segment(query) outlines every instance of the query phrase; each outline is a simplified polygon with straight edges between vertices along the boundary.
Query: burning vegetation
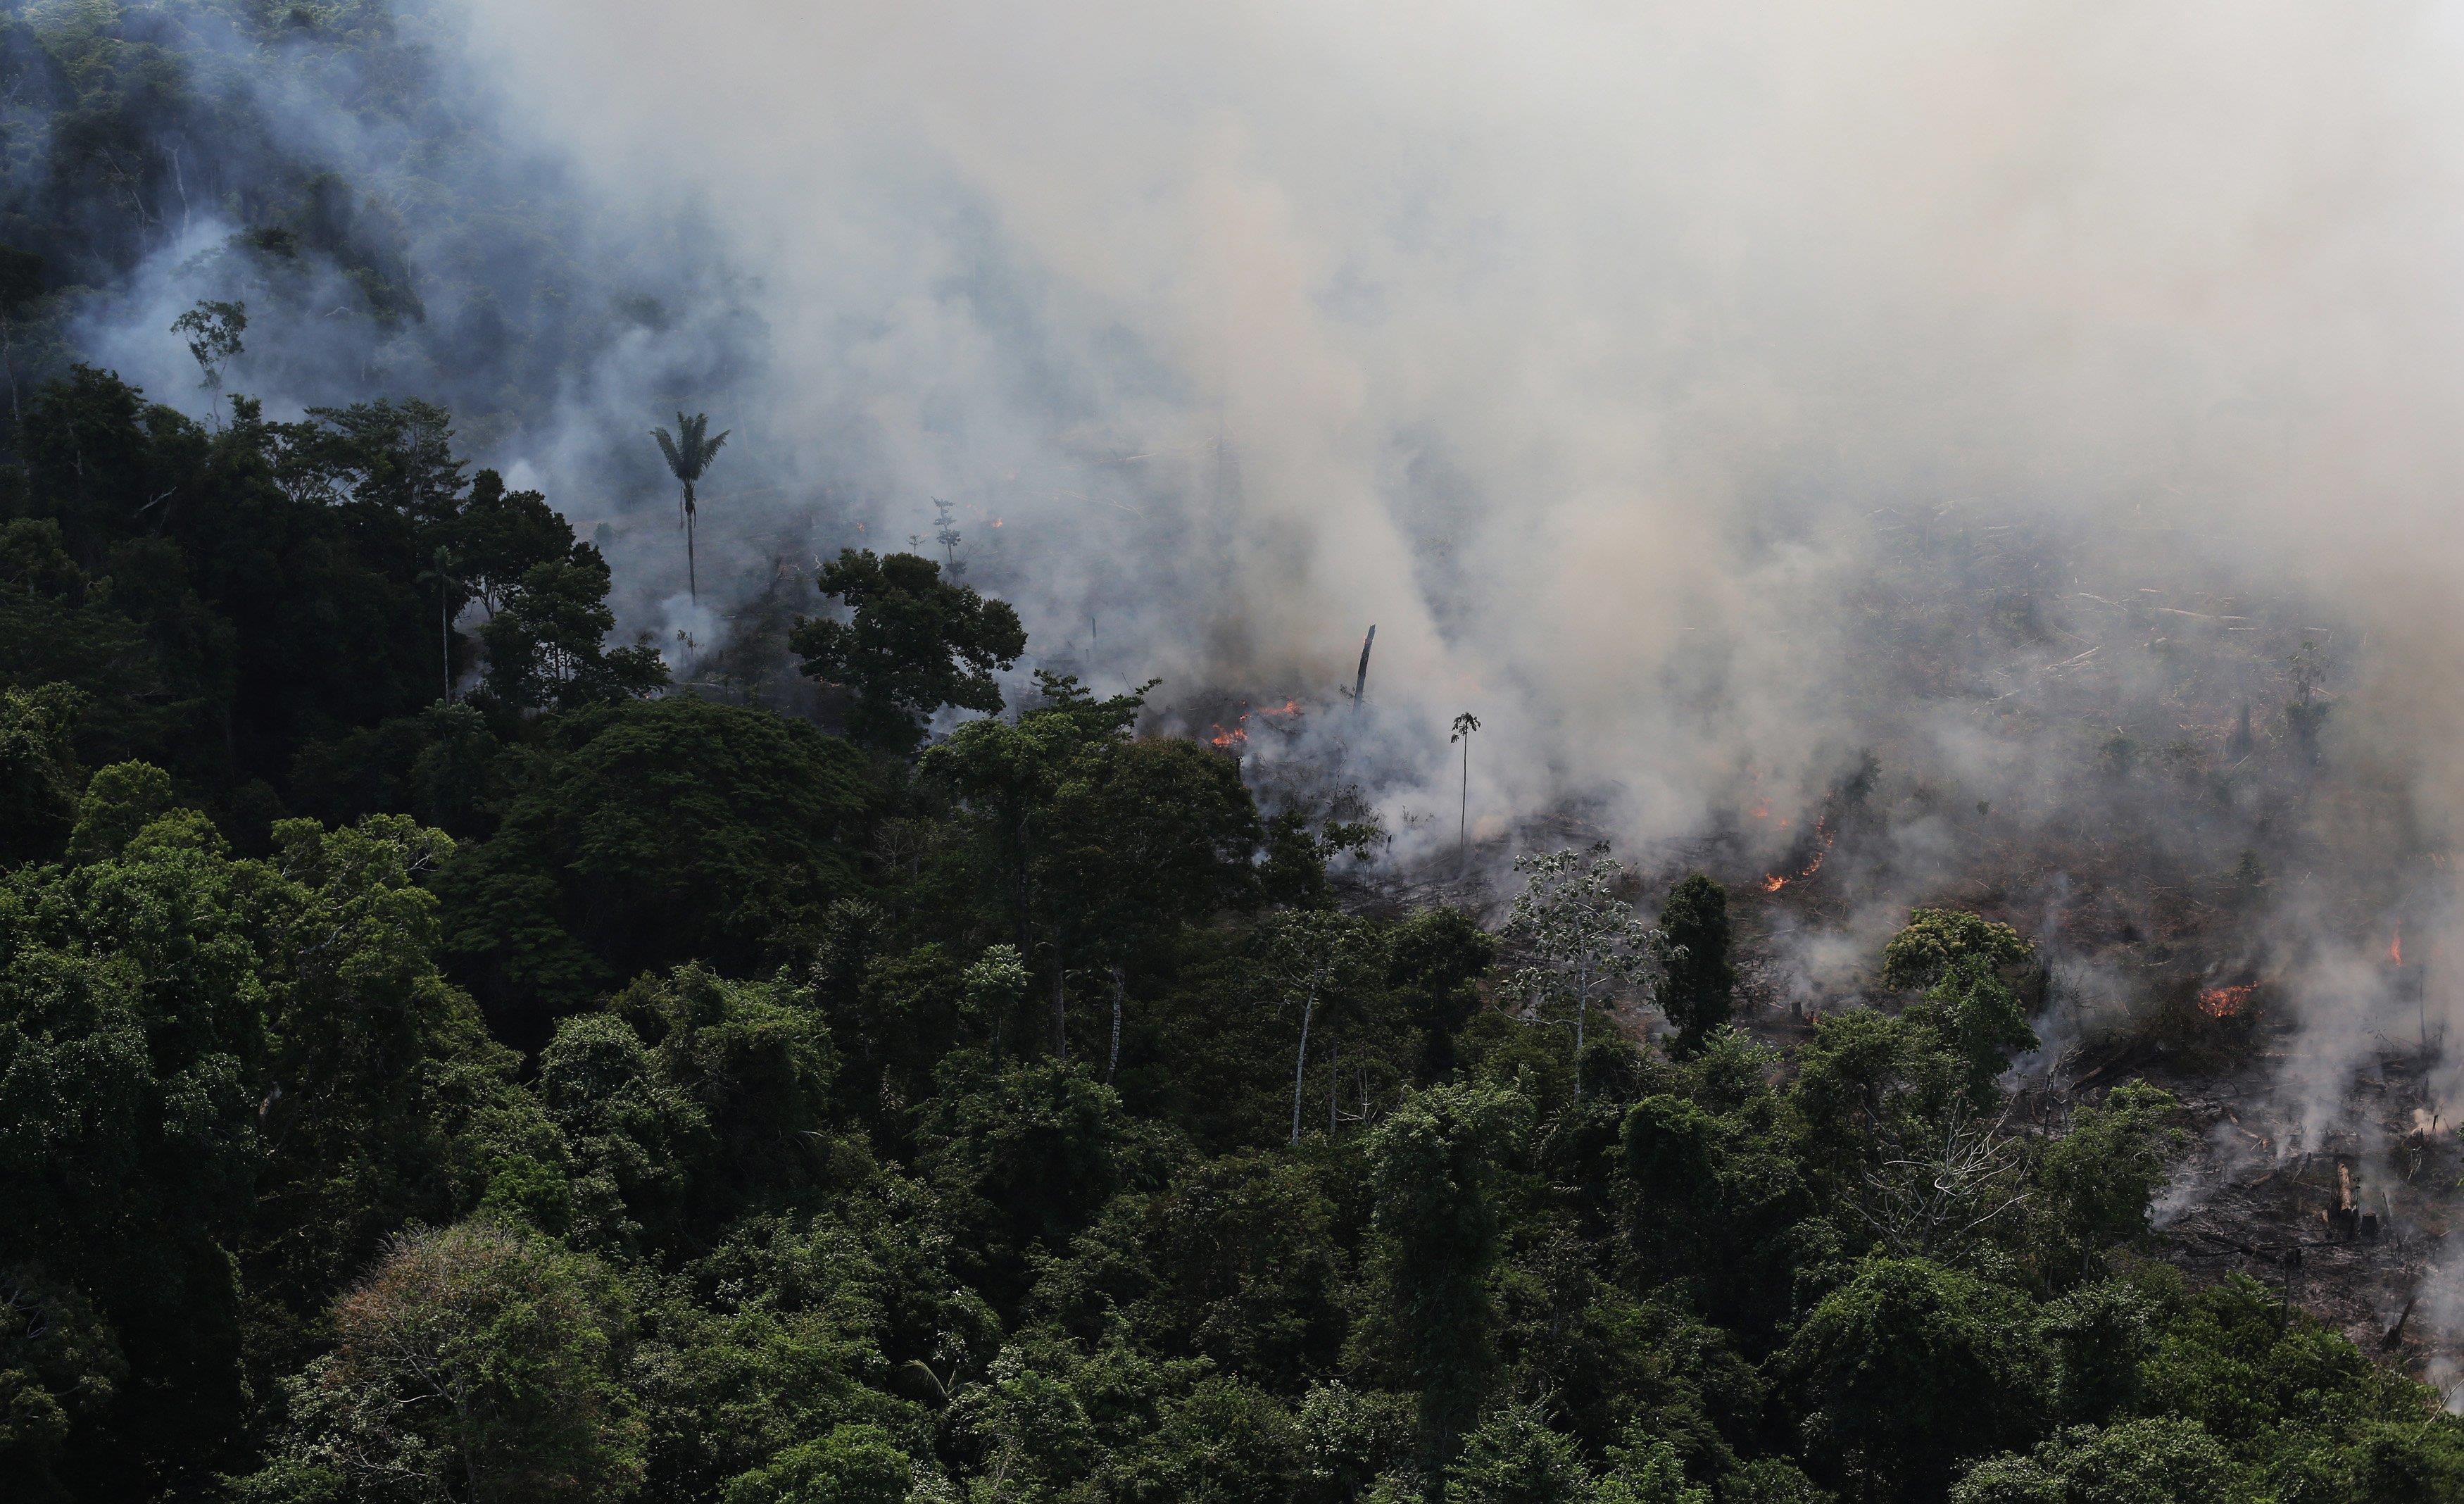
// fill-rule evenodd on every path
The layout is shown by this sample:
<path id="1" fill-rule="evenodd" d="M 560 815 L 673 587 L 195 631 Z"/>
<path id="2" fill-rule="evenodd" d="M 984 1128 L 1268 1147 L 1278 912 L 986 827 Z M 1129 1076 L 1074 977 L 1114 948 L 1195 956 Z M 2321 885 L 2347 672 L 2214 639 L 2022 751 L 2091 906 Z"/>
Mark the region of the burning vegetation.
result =
<path id="1" fill-rule="evenodd" d="M 1246 746 L 1250 739 L 1252 716 L 1257 717 L 1261 727 L 1274 727 L 1288 734 L 1297 729 L 1304 711 L 1296 699 L 1287 697 L 1280 706 L 1245 709 L 1239 713 L 1229 727 L 1217 723 L 1212 725 L 1207 741 L 1216 748 L 1236 751 Z"/>
<path id="2" fill-rule="evenodd" d="M 1279 8 L 1211 8 L 1182 52 L 1170 8 L 1027 8 L 957 49 L 883 7 L 825 57 L 770 45 L 787 8 L 568 8 L 674 40 L 642 60 L 696 128 L 746 105 L 754 151 L 826 187 L 737 195 L 730 213 L 783 213 L 809 196 L 826 271 L 733 263 L 717 220 L 605 217 L 439 70 L 461 52 L 433 8 L 233 1 L 11 6 L 0 179 L 0 1473 L 12 1496 L 75 1503 L 606 1500 L 612 1504 L 1257 1499 L 1261 1504 L 2426 1504 L 2464 1497 L 2464 1062 L 2448 1046 L 2452 652 L 2405 612 L 2362 617 L 2253 564 L 2264 520 L 2332 523 L 2297 542 L 2333 552 L 2399 505 L 2283 510 L 2277 493 L 2345 478 L 2315 435 L 2387 431 L 2269 392 L 2336 385 L 2314 349 L 2225 338 L 2249 291 L 2209 264 L 2093 288 L 2123 335 L 2058 369 L 2013 350 L 2079 348 L 2082 308 L 2012 294 L 2004 258 L 2066 254 L 2048 285 L 2143 258 L 2119 186 L 2059 155 L 2078 100 L 2179 98 L 2057 70 L 2057 53 L 2145 56 L 2136 33 L 1948 65 L 1863 14 L 1928 87 L 1733 88 L 1658 37 L 1604 69 L 1616 98 L 1573 93 L 1581 161 L 1642 145 L 1644 176 L 1493 170 L 1564 102 L 1489 47 L 1382 48 L 1366 87 L 1242 30 Z M 2307 156 L 2436 90 L 2312 88 L 2335 49 L 2290 70 L 2332 130 L 2253 133 L 2229 145 L 2256 174 L 2297 159 L 2295 219 L 2279 204 L 2180 213 L 2211 227 L 2299 224 L 2293 242 L 2354 250 L 2317 185 L 2457 175 Z M 1951 79 L 1965 112 L 2054 80 L 2061 130 L 1997 108 L 1977 176 L 1925 180 L 1927 126 L 1843 132 Z M 1078 114 L 1078 57 L 1157 57 L 1205 119 Z M 1810 119 L 1840 138 L 1895 144 L 1844 191 L 1803 192 L 1755 144 Z M 2122 368 L 2195 367 L 2194 390 L 2080 444 L 2073 394 Z M 1879 326 L 1984 389 L 1906 403 L 1906 371 L 1867 369 Z M 1744 101 L 1677 131 L 1600 129 L 1630 100 Z M 2303 287 L 2419 287 L 2340 254 Z M 2149 360 L 2151 314 L 2200 309 L 2184 344 Z M 1916 344 L 1925 324 L 1990 324 L 2010 344 Z M 1681 211 L 1689 179 L 1721 184 L 1717 235 Z M 1837 53 L 1832 18 L 1748 26 Z M 775 66 L 828 123 L 767 105 Z M 2281 18 L 2233 16 L 2238 68 Z M 1409 140 L 1412 161 L 1342 161 L 1369 137 Z M 1458 77 L 1406 77 L 1420 51 L 1472 60 Z M 1730 357 L 1847 302 L 1849 321 Z M 1269 93 L 1211 66 L 1274 58 Z M 533 79 L 543 98 L 576 74 L 571 49 Z"/>
<path id="3" fill-rule="evenodd" d="M 1816 821 L 1812 854 L 1802 867 L 1792 873 L 1764 874 L 1760 885 L 1765 894 L 1777 894 L 1792 883 L 1809 880 L 1819 873 L 1836 838 L 1827 812 Z"/>
<path id="4" fill-rule="evenodd" d="M 1791 1052 L 1813 1047 L 1833 1019 L 1906 1006 L 1868 967 L 1880 922 L 1935 904 L 2000 918 L 2035 942 L 2040 965 L 2013 984 L 2040 1046 L 2017 1059 L 2004 1132 L 2053 1133 L 2136 1078 L 2175 1095 L 2182 1147 L 2155 1205 L 2159 1250 L 2196 1280 L 2247 1272 L 2408 1372 L 2442 1382 L 2456 1374 L 2464 1303 L 2436 1294 L 2453 1261 L 2446 1234 L 2464 1215 L 2444 1016 L 2454 997 L 2424 942 L 2451 900 L 2449 854 L 2413 807 L 2414 789 L 2371 741 L 2364 690 L 2381 671 L 2318 603 L 2252 593 L 2153 540 L 2138 568 L 2031 530 L 2023 516 L 1950 508 L 1873 518 L 1876 549 L 1849 597 L 1857 621 L 1837 698 L 1863 714 L 1860 740 L 1818 754 L 1799 793 L 1749 764 L 1730 814 L 1644 853 L 1646 874 L 1707 866 L 1752 899 L 1738 906 L 1737 1016 L 1761 1037 Z M 1612 831 L 1599 813 L 1575 802 L 1523 828 L 1528 842 Z M 1991 1155 L 1945 1149 L 1990 1182 Z M 2146 584 L 2159 561 L 2187 583 Z"/>

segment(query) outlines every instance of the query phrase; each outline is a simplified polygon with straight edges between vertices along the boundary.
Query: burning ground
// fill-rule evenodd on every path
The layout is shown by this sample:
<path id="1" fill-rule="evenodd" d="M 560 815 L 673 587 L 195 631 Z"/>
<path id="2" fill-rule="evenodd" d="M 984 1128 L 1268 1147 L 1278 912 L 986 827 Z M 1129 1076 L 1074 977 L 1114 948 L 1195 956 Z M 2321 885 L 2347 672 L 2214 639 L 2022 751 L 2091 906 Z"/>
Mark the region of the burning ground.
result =
<path id="1" fill-rule="evenodd" d="M 2182 1157 L 2153 1212 L 2162 1255 L 2199 1277 L 2251 1272 L 2409 1372 L 2452 1384 L 2464 1320 L 2464 1247 L 2448 1240 L 2464 1214 L 2448 948 L 2453 911 L 2447 847 L 2412 770 L 2387 747 L 2386 698 L 2403 655 L 2310 602 L 2166 565 L 2197 552 L 2169 545 L 2132 568 L 1997 516 L 1875 519 L 1872 565 L 1844 580 L 1833 600 L 1851 621 L 1837 697 L 1862 732 L 1788 775 L 1741 758 L 1727 800 L 1693 832 L 1649 842 L 1619 838 L 1613 795 L 1520 822 L 1466 820 L 1468 858 L 1452 851 L 1455 810 L 1387 806 L 1395 846 L 1424 854 L 1361 868 L 1355 896 L 1375 905 L 1451 900 L 1499 910 L 1513 852 L 1610 840 L 1637 863 L 1646 899 L 1683 871 L 1707 870 L 1727 883 L 1740 916 L 1741 1022 L 1783 1049 L 1804 1037 L 1815 1016 L 1850 1006 L 1899 1005 L 1871 971 L 1883 941 L 1917 905 L 1962 907 L 2012 924 L 2037 946 L 2034 1022 L 2043 1047 L 2014 1066 L 2009 1134 L 2050 1133 L 2123 1080 L 2147 1079 L 2181 1101 Z M 1308 786 L 1307 731 L 1287 721 L 1270 744 L 1252 743 L 1253 782 L 1290 800 Z"/>

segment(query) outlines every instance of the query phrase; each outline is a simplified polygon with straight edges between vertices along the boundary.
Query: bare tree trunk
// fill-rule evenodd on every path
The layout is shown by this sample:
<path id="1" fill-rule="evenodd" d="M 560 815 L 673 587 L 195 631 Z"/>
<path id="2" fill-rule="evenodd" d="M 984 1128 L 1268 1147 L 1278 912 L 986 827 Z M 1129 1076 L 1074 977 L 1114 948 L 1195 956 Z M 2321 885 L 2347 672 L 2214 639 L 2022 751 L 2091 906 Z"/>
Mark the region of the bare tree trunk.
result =
<path id="1" fill-rule="evenodd" d="M 1119 1059 L 1123 1021 L 1125 985 L 1123 970 L 1119 965 L 1110 967 L 1111 989 L 1111 1047 L 1106 1076 L 1108 1085 L 1113 1080 Z"/>
<path id="2" fill-rule="evenodd" d="M 1314 1010 L 1314 1000 L 1312 996 L 1304 1005 L 1303 1024 L 1296 1065 L 1294 1095 L 1292 1107 L 1290 1143 L 1296 1147 L 1299 1141 L 1308 1042 Z"/>
<path id="3" fill-rule="evenodd" d="M 1066 963 L 1060 932 L 1056 930 L 1054 943 L 1054 978 L 1052 1010 L 1053 1047 L 1056 1057 L 1064 1061 L 1067 1060 L 1066 1001 Z"/>
<path id="4" fill-rule="evenodd" d="M 1330 1085 L 1328 1102 L 1328 1127 L 1331 1139 L 1336 1135 L 1338 1121 L 1337 1099 L 1340 1056 L 1339 1042 L 1331 1048 L 1330 1058 Z"/>
<path id="5" fill-rule="evenodd" d="M 1573 1100 L 1578 1107 L 1582 1099 L 1582 1061 L 1585 1039 L 1585 1018 L 1587 1011 L 1587 1003 L 1578 1002 L 1575 1036 L 1573 1083 Z"/>
<path id="6" fill-rule="evenodd" d="M 1573 1102 L 1578 1108 L 1582 1100 L 1582 1064 L 1588 1006 L 1588 976 L 1578 973 L 1574 1047 L 1573 1090 Z"/>
<path id="7" fill-rule="evenodd" d="M 686 507 L 686 528 L 688 536 L 689 576 L 689 597 L 697 603 L 697 575 L 695 560 L 694 534 L 695 509 L 689 500 Z"/>

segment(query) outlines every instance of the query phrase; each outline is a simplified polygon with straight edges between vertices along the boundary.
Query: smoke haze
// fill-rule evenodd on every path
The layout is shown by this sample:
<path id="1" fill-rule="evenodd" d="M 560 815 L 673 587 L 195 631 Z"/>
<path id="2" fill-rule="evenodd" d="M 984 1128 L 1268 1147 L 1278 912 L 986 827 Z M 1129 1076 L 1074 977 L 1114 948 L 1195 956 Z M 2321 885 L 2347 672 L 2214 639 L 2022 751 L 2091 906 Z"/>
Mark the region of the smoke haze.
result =
<path id="1" fill-rule="evenodd" d="M 976 580 L 1020 598 L 1044 652 L 1068 652 L 1098 682 L 1159 673 L 1168 688 L 1329 697 L 1372 620 L 1380 627 L 1371 699 L 1434 782 L 1454 710 L 1484 715 L 1474 801 L 1491 813 L 1601 792 L 1637 835 L 1702 829 L 1753 770 L 1790 780 L 1912 711 L 1860 697 L 1840 601 L 1897 544 L 1867 520 L 1945 511 L 2063 531 L 2062 569 L 2131 585 L 2303 594 L 2399 647 L 2415 662 L 2450 646 L 2415 610 L 2455 587 L 2459 217 L 2455 23 L 2443 8 L 1918 6 L 1320 6 L 547 4 L 474 9 L 476 47 L 522 115 L 621 201 L 699 196 L 727 252 L 757 278 L 767 366 L 733 393 L 737 485 L 785 488 L 895 543 L 949 498 L 981 553 Z M 2451 712 L 2414 703 L 2409 730 L 2443 743 Z M 2446 807 L 2453 770 L 2433 758 L 2409 767 Z"/>
<path id="2" fill-rule="evenodd" d="M 953 503 L 974 582 L 1020 603 L 1043 661 L 1110 688 L 1157 675 L 1182 725 L 1358 782 L 1411 858 L 1452 838 L 1454 712 L 1483 718 L 1468 773 L 1476 838 L 1569 810 L 1631 846 L 1708 850 L 1774 890 L 1830 865 L 1831 901 L 1764 916 L 1775 994 L 1814 1004 L 1848 996 L 1909 903 L 1953 896 L 2015 918 L 2056 962 L 2038 1072 L 2154 999 L 2254 983 L 2298 1028 L 2274 1069 L 2275 1154 L 2348 1153 L 2391 1177 L 2389 1131 L 2355 1107 L 2354 1083 L 2416 1028 L 2426 1057 L 2457 1021 L 2442 961 L 2461 940 L 2444 858 L 2464 816 L 2455 600 L 2464 584 L 2463 33 L 2451 7 L 1918 5 L 886 5 L 542 0 L 473 10 L 474 50 L 525 121 L 630 212 L 703 215 L 762 328 L 758 375 L 705 400 L 740 432 L 710 536 L 737 538 L 750 591 L 781 548 L 930 538 L 933 498 Z M 637 443 L 638 412 L 575 403 L 537 464 Z M 1366 708 L 1339 701 L 1369 623 L 1378 626 Z M 2431 1107 L 2454 1120 L 2464 1074 L 2425 1069 Z M 653 532 L 629 563 L 668 580 L 673 547 Z M 2412 971 L 2384 959 L 2390 924 L 2410 922 Z M 2176 1186 L 2168 1219 L 2221 1182 Z"/>
<path id="3" fill-rule="evenodd" d="M 137 275 L 89 309 L 83 343 L 172 401 L 194 386 L 168 320 L 197 297 L 247 296 L 263 334 L 233 378 L 278 413 L 353 394 L 430 396 L 453 406 L 481 458 L 543 490 L 610 552 L 627 618 L 692 678 L 775 608 L 819 609 L 796 566 L 846 544 L 938 550 L 935 499 L 948 503 L 971 582 L 1020 604 L 1038 662 L 1111 690 L 1160 675 L 1167 719 L 1362 788 L 1410 858 L 1453 837 L 1455 712 L 1482 717 L 1468 772 L 1475 838 L 1565 812 L 1631 845 L 1722 842 L 1732 871 L 1786 886 L 1819 867 L 1840 896 L 1817 922 L 1773 918 L 1797 993 L 1837 992 L 1913 901 L 1966 891 L 2023 919 L 2049 948 L 2139 946 L 2139 971 L 2261 974 L 2317 1022 L 2304 1084 L 2330 1104 L 2403 989 L 2350 982 L 2404 914 L 2434 973 L 2452 911 L 2438 861 L 2464 811 L 2464 701 L 2455 684 L 2464 339 L 2461 32 L 2445 7 L 1665 6 L 989 6 L 446 2 L 404 16 L 456 134 L 379 125 L 310 50 L 257 50 L 200 30 L 286 150 L 345 169 L 367 200 L 334 234 L 397 246 L 420 316 L 338 317 L 376 299 L 319 260 L 271 262 L 231 239 L 252 222 L 186 188 Z M 702 601 L 687 601 L 671 497 L 645 429 L 680 406 L 734 432 L 702 493 Z M 2274 873 L 2236 927 L 2164 916 L 2164 894 L 2222 913 L 2242 852 Z M 1369 624 L 1379 629 L 1365 708 L 1340 701 Z M 2104 960 L 2078 998 L 2144 987 Z"/>
<path id="4" fill-rule="evenodd" d="M 213 0 L 129 11 L 198 76 L 191 115 L 155 121 L 171 172 L 134 173 L 108 254 L 60 268 L 72 347 L 197 413 L 210 398 L 169 322 L 200 298 L 246 300 L 251 339 L 230 380 L 277 416 L 361 398 L 425 397 L 453 409 L 468 452 L 547 495 L 614 564 L 623 631 L 649 633 L 685 683 L 792 698 L 783 618 L 819 609 L 811 565 L 845 545 L 940 553 L 1022 610 L 1037 666 L 1114 692 L 1157 676 L 1156 721 L 1237 747 L 1267 802 L 1354 788 L 1392 832 L 1387 873 L 1444 868 L 1462 798 L 1479 860 L 1606 834 L 1653 875 L 1705 866 L 1744 893 L 1757 995 L 1819 1008 L 1854 998 L 1911 904 L 1947 900 L 2012 919 L 2050 962 L 2035 1075 L 2135 1028 L 2263 1016 L 2262 1119 L 2222 1121 L 2160 1212 L 2190 1216 L 2247 1161 L 2330 1151 L 2389 1184 L 2405 1114 L 2362 1110 L 2356 1084 L 2409 1075 L 2434 1138 L 2464 1117 L 2453 850 L 2464 833 L 2464 16 L 2454 6 L 1658 3 L 1154 5 L 415 0 L 242 28 Z M 699 601 L 689 599 L 674 493 L 646 431 L 681 408 L 732 433 L 701 490 Z M 0 39 L 0 127 L 38 165 L 71 94 Z M 30 168 L 0 183 L 11 245 L 71 248 Z M 2426 1285 L 2431 1325 L 2464 1331 L 2464 1263 Z M 1377 629 L 1365 705 L 1343 702 L 1369 625 Z M 1481 718 L 1466 767 L 1447 730 L 1460 711 Z"/>

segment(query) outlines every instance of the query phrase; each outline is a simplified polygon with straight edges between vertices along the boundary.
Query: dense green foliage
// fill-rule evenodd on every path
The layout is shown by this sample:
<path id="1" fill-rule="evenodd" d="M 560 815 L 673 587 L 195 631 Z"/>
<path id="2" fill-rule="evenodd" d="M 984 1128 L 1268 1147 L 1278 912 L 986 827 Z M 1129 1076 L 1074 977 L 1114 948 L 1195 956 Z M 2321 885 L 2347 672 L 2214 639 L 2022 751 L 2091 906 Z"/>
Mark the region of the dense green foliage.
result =
<path id="1" fill-rule="evenodd" d="M 2451 1497 L 2464 1441 L 2416 1388 L 2242 1284 L 2197 1292 L 2133 1255 L 2172 1136 L 2163 1094 L 2125 1084 L 2045 1138 L 2004 1132 L 1996 1078 L 2030 1032 L 2025 940 L 1974 916 L 1923 910 L 1877 960 L 1904 1003 L 1829 1018 L 1790 1063 L 1728 1027 L 1730 920 L 1715 884 L 1677 883 L 1652 932 L 1615 896 L 1613 868 L 1551 857 L 1507 951 L 1460 914 L 1347 915 L 1319 866 L 1349 834 L 1262 815 L 1228 756 L 1136 733 L 1140 696 L 1097 699 L 1066 677 L 903 760 L 943 705 L 998 706 L 972 658 L 1003 610 L 893 555 L 879 569 L 909 583 L 868 748 L 764 709 L 656 694 L 655 658 L 606 646 L 605 567 L 539 498 L 464 473 L 443 413 L 404 403 L 207 430 L 81 369 L 38 392 L 8 498 L 7 874 L 0 895 L 0 1254 L 6 1465 L 40 1497 L 315 1499 L 1395 1499 L 1594 1501 Z M 1678 1028 L 1665 1054 L 1610 1024 L 1617 992 L 1650 998 Z M 471 561 L 457 575 L 420 571 L 431 543 Z"/>
<path id="2" fill-rule="evenodd" d="M 820 570 L 821 593 L 840 599 L 851 619 L 799 621 L 788 639 L 807 674 L 846 688 L 852 697 L 847 726 L 853 739 L 893 753 L 912 752 L 923 734 L 923 721 L 943 705 L 987 712 L 1001 708 L 995 671 L 1009 669 L 1025 649 L 1025 636 L 1015 612 L 1005 602 L 984 600 L 972 588 L 941 578 L 941 564 L 910 553 L 878 558 L 869 550 L 847 549 Z"/>
<path id="3" fill-rule="evenodd" d="M 15 628 L 1 716 L 10 865 L 0 896 L 0 1460 L 33 1498 L 848 1500 L 1714 1501 L 2450 1498 L 2464 1480 L 2464 1436 L 2414 1387 L 2246 1283 L 2197 1290 L 2134 1253 L 2174 1136 L 2164 1094 L 2126 1083 L 2041 1136 L 2004 1127 L 1998 1076 L 2031 1033 L 2026 940 L 1972 915 L 1922 910 L 1876 961 L 1898 1004 L 1827 1018 L 1791 1061 L 1729 1026 L 1731 919 L 1716 884 L 1684 878 L 1645 926 L 1612 863 L 1548 857 L 1503 945 L 1460 913 L 1347 914 L 1321 865 L 1352 833 L 1262 812 L 1226 754 L 1136 733 L 1143 703 L 1049 676 L 1012 713 L 972 657 L 1007 612 L 896 555 L 876 565 L 922 596 L 842 603 L 899 614 L 866 746 L 765 709 L 659 693 L 651 656 L 606 646 L 605 567 L 539 497 L 463 474 L 443 413 L 404 403 L 205 430 L 85 369 L 35 394 L 24 465 L 4 475 Z M 1675 1026 L 1665 1051 L 1614 1022 L 1620 996 Z M 947 705 L 995 711 L 902 758 Z M 431 543 L 469 563 L 423 577 Z"/>
<path id="4" fill-rule="evenodd" d="M 439 95 L 418 8 L 163 0 L 155 5 L 0 5 L 0 358 L 9 385 L 0 503 L 0 1491 L 33 1501 L 1162 1504 L 1730 1504 L 2436 1500 L 2464 1496 L 2464 1432 L 2422 1390 L 2245 1281 L 2194 1288 L 2140 1250 L 2176 1130 L 2163 1092 L 2121 1083 L 2049 1128 L 2005 1124 L 2000 1078 L 2031 1032 L 2027 940 L 1974 915 L 1922 909 L 1875 960 L 1888 1005 L 1828 1017 L 1788 1060 L 1734 1027 L 1734 921 L 1719 885 L 1694 874 L 1654 897 L 1611 861 L 1546 852 L 1502 937 L 1457 911 L 1350 912 L 1325 863 L 1364 832 L 1259 804 L 1229 755 L 1141 731 L 1143 691 L 1101 698 L 1067 676 L 1004 686 L 1027 644 L 1015 612 L 911 554 L 841 553 L 792 634 L 823 719 L 670 692 L 655 651 L 614 641 L 608 564 L 546 498 L 469 465 L 442 399 L 485 384 L 474 423 L 500 431 L 581 348 L 659 310 L 581 308 L 562 236 L 500 228 L 556 193 L 486 149 L 481 122 Z M 232 230 L 201 262 L 231 286 L 176 325 L 207 381 L 194 418 L 77 359 L 63 331 L 166 245 L 188 199 Z M 283 90 L 342 107 L 398 153 L 356 185 L 277 139 Z M 335 406 L 269 420 L 249 383 L 332 377 Z M 425 399 L 363 400 L 344 370 L 385 369 Z M 311 289 L 348 317 L 314 338 L 299 323 Z"/>

